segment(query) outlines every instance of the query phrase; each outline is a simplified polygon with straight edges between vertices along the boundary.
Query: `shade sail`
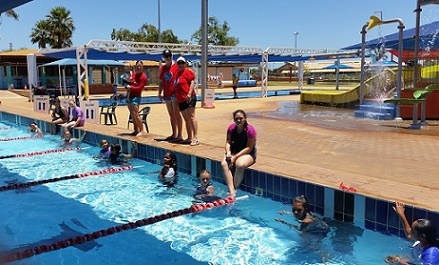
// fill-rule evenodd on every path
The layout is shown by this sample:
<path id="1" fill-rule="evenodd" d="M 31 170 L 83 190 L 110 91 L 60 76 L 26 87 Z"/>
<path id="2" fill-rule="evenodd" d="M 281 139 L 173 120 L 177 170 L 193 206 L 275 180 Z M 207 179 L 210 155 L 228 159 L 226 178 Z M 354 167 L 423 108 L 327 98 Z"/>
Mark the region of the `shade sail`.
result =
<path id="1" fill-rule="evenodd" d="M 14 9 L 14 8 L 32 1 L 33 0 L 1 0 L 0 3 L 0 14 L 4 12 L 9 10 Z"/>
<path id="2" fill-rule="evenodd" d="M 438 21 L 420 26 L 419 31 L 420 29 L 419 49 L 439 49 L 439 21 Z M 365 43 L 366 47 L 371 49 L 383 46 L 390 49 L 398 49 L 399 41 L 399 32 L 397 32 L 392 34 L 371 40 L 370 40 Z M 415 50 L 415 44 L 416 28 L 412 28 L 403 31 L 403 50 Z M 361 49 L 361 43 L 356 44 L 342 48 L 342 50 L 348 50 Z"/>
<path id="3" fill-rule="evenodd" d="M 162 52 L 152 53 L 140 53 L 118 52 L 109 52 L 98 49 L 89 48 L 87 52 L 87 59 L 104 60 L 113 60 L 124 61 L 137 60 L 162 61 Z M 222 55 L 216 54 L 218 55 L 209 55 L 207 59 L 210 61 L 244 63 L 260 63 L 262 60 L 262 54 L 228 54 Z M 48 57 L 57 58 L 76 58 L 76 47 L 56 50 L 40 51 L 39 54 L 42 54 Z M 307 60 L 310 56 L 294 55 L 285 55 L 269 54 L 269 62 L 275 62 L 298 61 Z M 201 58 L 201 54 L 181 54 L 189 61 L 199 61 Z M 174 53 L 174 59 L 178 58 L 181 55 L 177 53 Z M 332 55 L 328 54 L 328 58 Z"/>
<path id="4" fill-rule="evenodd" d="M 71 58 L 66 58 L 59 60 L 49 63 L 41 65 L 41 67 L 56 66 L 76 66 L 77 64 L 77 59 Z M 104 66 L 124 66 L 124 63 L 113 60 L 87 60 L 87 64 L 89 65 Z"/>

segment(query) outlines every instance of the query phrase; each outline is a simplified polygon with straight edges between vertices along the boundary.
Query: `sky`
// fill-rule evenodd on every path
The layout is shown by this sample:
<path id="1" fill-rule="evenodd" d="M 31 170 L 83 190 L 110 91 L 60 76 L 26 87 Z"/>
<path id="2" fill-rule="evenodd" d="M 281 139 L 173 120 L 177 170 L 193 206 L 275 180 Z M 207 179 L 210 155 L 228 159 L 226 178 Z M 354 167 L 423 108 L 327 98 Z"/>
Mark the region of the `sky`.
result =
<path id="1" fill-rule="evenodd" d="M 297 37 L 297 48 L 310 49 L 324 49 L 335 50 L 361 42 L 361 29 L 371 15 L 382 16 L 383 20 L 401 18 L 407 29 L 415 27 L 415 16 L 416 0 L 308 0 L 304 1 L 292 0 L 208 0 L 208 16 L 215 16 L 222 24 L 225 20 L 231 28 L 228 35 L 239 38 L 239 46 L 245 47 L 272 48 L 294 48 Z M 19 22 L 2 14 L 0 29 L 0 50 L 28 48 L 38 48 L 37 44 L 32 44 L 29 35 L 36 22 L 49 14 L 51 9 L 57 6 L 66 7 L 70 12 L 76 27 L 72 40 L 74 46 L 86 45 L 92 39 L 110 40 L 112 29 L 125 28 L 136 32 L 144 22 L 158 26 L 158 3 L 160 2 L 160 17 L 161 31 L 171 29 L 179 39 L 190 41 L 192 35 L 201 25 L 201 0 L 126 0 L 122 1 L 110 0 L 34 0 L 14 9 L 20 16 Z M 367 39 L 372 39 L 397 32 L 398 23 L 390 23 L 370 30 L 367 34 Z M 422 6 L 421 25 L 439 20 L 439 5 Z"/>

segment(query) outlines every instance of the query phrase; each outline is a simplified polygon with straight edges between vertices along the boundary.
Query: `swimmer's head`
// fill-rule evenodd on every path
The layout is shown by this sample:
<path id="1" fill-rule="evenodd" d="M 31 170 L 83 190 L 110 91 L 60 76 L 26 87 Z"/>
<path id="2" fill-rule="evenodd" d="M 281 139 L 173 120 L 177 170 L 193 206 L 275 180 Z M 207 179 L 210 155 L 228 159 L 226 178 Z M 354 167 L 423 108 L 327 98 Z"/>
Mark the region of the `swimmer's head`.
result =
<path id="1" fill-rule="evenodd" d="M 163 159 L 163 163 L 166 165 L 168 165 L 172 167 L 176 167 L 176 157 L 175 153 L 174 153 L 170 151 L 168 152 L 166 152 Z"/>
<path id="2" fill-rule="evenodd" d="M 199 178 L 200 182 L 203 186 L 207 186 L 210 182 L 211 179 L 211 175 L 209 171 L 207 170 L 202 170 L 199 175 Z"/>
<path id="3" fill-rule="evenodd" d="M 108 141 L 104 139 L 100 141 L 100 145 L 102 149 L 108 149 L 109 145 Z"/>
<path id="4" fill-rule="evenodd" d="M 302 195 L 295 197 L 293 200 L 292 210 L 293 214 L 298 220 L 302 220 L 305 219 L 306 215 L 309 211 L 308 201 L 306 197 L 303 195 Z"/>
<path id="5" fill-rule="evenodd" d="M 64 135 L 65 140 L 66 139 L 70 139 L 71 138 L 71 134 L 70 131 L 66 131 Z"/>

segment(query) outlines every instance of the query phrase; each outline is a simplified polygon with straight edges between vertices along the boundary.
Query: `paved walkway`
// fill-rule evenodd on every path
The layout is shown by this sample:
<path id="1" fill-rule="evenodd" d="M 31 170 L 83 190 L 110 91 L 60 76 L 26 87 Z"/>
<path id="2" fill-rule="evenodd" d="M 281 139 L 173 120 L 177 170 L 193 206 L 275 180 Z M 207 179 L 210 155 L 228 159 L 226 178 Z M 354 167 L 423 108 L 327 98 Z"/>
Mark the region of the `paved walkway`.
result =
<path id="1" fill-rule="evenodd" d="M 409 121 L 389 121 L 359 120 L 352 117 L 353 110 L 336 109 L 325 107 L 305 106 L 298 103 L 299 95 L 290 95 L 265 98 L 240 99 L 215 101 L 215 109 L 196 108 L 201 145 L 194 147 L 177 145 L 164 142 L 156 142 L 152 138 L 167 136 L 170 130 L 165 104 L 151 104 L 151 113 L 148 118 L 151 135 L 136 138 L 139 142 L 219 160 L 224 153 L 225 132 L 228 124 L 232 122 L 232 112 L 237 109 L 243 109 L 249 114 L 248 121 L 258 130 L 258 159 L 253 168 L 338 189 L 340 182 L 356 188 L 358 193 L 378 198 L 403 201 L 408 204 L 439 212 L 439 179 L 435 168 L 439 166 L 439 128 L 438 121 L 431 121 L 430 125 L 419 130 L 408 130 Z M 33 113 L 31 104 L 27 98 L 8 96 L 1 92 L 0 97 L 0 111 L 6 111 L 49 121 L 49 115 Z M 117 108 L 118 125 L 108 126 L 88 123 L 84 128 L 88 130 L 112 135 L 130 131 L 126 129 L 128 114 L 126 107 L 122 106 Z M 157 92 L 144 92 L 150 96 Z M 275 86 L 269 89 L 280 89 Z"/>

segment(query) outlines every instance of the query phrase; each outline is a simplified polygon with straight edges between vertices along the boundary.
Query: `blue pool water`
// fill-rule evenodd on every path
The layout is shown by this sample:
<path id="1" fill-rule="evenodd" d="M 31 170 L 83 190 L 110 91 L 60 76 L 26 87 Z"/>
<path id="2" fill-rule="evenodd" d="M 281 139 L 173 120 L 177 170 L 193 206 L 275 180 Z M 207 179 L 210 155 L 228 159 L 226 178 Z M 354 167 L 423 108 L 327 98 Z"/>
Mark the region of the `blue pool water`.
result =
<path id="1" fill-rule="evenodd" d="M 394 236 L 388 236 L 349 224 L 328 220 L 331 230 L 325 238 L 306 234 L 302 234 L 273 220 L 278 217 L 297 225 L 292 216 L 278 215 L 279 210 L 290 210 L 291 206 L 240 191 L 239 195 L 248 195 L 249 199 L 239 201 L 232 205 L 224 206 L 199 213 L 180 216 L 135 229 L 125 231 L 82 244 L 34 256 L 10 264 L 208 264 L 382 264 L 386 255 L 409 253 L 409 242 Z M 133 170 L 109 174 L 56 182 L 18 190 L 0 192 L 0 200 L 3 206 L 0 215 L 0 253 L 29 249 L 145 218 L 186 208 L 192 205 L 192 196 L 197 182 L 195 176 L 179 173 L 179 184 L 172 189 L 159 185 L 156 175 L 161 166 L 132 158 Z M 52 178 L 104 169 L 110 167 L 105 163 L 90 158 L 99 152 L 99 148 L 81 143 L 82 150 L 28 157 L 0 159 L 0 185 Z M 59 136 L 46 136 L 42 139 L 34 139 L 0 142 L 0 156 L 60 148 Z M 1 130 L 9 125 L 0 123 L 0 139 L 29 135 L 21 128 Z M 222 183 L 214 183 L 217 195 L 225 198 L 226 188 Z"/>

